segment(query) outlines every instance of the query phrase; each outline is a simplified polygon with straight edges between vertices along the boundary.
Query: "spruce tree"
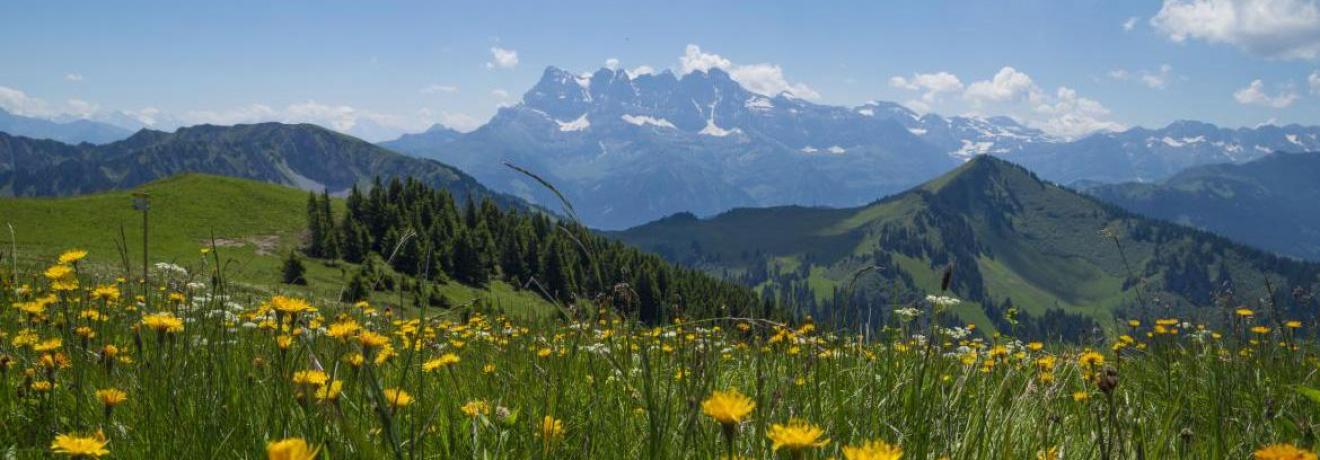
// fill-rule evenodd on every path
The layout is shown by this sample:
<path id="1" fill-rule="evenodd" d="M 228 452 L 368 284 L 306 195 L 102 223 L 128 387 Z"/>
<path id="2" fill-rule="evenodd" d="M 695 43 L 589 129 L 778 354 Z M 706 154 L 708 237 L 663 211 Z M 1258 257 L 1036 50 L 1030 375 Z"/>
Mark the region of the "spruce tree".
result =
<path id="1" fill-rule="evenodd" d="M 290 251 L 288 256 L 284 262 L 282 272 L 282 281 L 284 284 L 299 285 L 306 285 L 307 281 L 305 278 L 306 269 L 302 262 L 295 252 Z"/>

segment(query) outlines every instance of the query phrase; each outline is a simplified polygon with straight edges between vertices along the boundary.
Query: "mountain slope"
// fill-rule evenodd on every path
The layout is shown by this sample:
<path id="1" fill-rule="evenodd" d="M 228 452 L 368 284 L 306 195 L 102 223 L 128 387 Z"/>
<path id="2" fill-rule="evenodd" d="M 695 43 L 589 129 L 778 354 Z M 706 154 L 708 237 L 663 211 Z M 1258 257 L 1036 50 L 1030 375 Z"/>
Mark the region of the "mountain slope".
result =
<path id="1" fill-rule="evenodd" d="M 0 108 L 0 133 L 7 133 L 11 135 L 28 137 L 38 139 L 48 139 L 73 144 L 85 142 L 96 144 L 102 144 L 119 140 L 129 137 L 133 132 L 113 125 L 89 120 L 77 119 L 64 122 L 59 122 L 42 119 L 15 115 Z"/>
<path id="2" fill-rule="evenodd" d="M 124 140 L 100 146 L 86 144 L 72 145 L 0 134 L 0 195 L 33 196 L 56 196 L 128 188 L 181 173 L 196 172 L 246 178 L 312 190 L 327 190 L 333 194 L 343 193 L 355 185 L 368 185 L 373 178 L 413 177 L 427 184 L 445 188 L 461 199 L 471 196 L 491 196 L 503 205 L 526 206 L 519 199 L 491 192 L 470 176 L 452 167 L 435 161 L 408 157 L 314 125 L 262 124 L 226 127 L 203 125 L 180 129 L 173 133 L 143 130 Z"/>
<path id="3" fill-rule="evenodd" d="M 503 166 L 505 160 L 538 173 L 565 192 L 587 224 L 604 228 L 621 228 L 685 210 L 705 215 L 740 206 L 800 204 L 856 205 L 911 186 L 955 166 L 959 162 L 891 119 L 863 115 L 851 109 L 813 104 L 785 94 L 766 96 L 748 91 L 719 69 L 677 76 L 672 73 L 634 75 L 604 68 L 591 75 L 575 75 L 551 66 L 518 105 L 501 109 L 489 123 L 469 134 L 437 144 L 407 145 L 408 138 L 388 145 L 411 154 L 439 159 L 464 169 L 492 187 L 541 203 L 554 203 L 554 197 L 526 177 Z"/>
<path id="4" fill-rule="evenodd" d="M 1115 317 L 1155 317 L 1176 311 L 1209 321 L 1219 317 L 1220 310 L 1202 308 L 1216 304 L 1216 295 L 1231 290 L 1243 303 L 1262 297 L 1265 275 L 1279 293 L 1295 287 L 1316 288 L 1320 266 L 1286 260 L 1201 232 L 1136 216 L 1041 180 L 1021 167 L 983 155 L 943 176 L 904 193 L 862 207 L 846 209 L 779 208 L 735 210 L 703 221 L 688 215 L 675 216 L 614 234 L 619 238 L 677 261 L 741 280 L 779 298 L 814 297 L 816 315 L 851 323 L 864 316 L 857 308 L 908 302 L 919 292 L 937 292 L 943 267 L 954 263 L 952 291 L 970 302 L 959 306 L 958 316 L 986 327 L 1008 327 L 1002 316 L 1009 302 L 1030 314 L 1039 332 L 1085 331 L 1087 316 L 1106 325 Z M 874 264 L 884 267 L 864 277 L 851 297 L 845 289 L 854 273 Z M 1102 231 L 1119 236 L 1122 253 L 1112 239 L 1102 236 Z"/>
<path id="5" fill-rule="evenodd" d="M 1127 183 L 1094 187 L 1086 191 L 1101 199 L 1137 213 L 1208 230 L 1245 243 L 1289 256 L 1320 261 L 1320 213 L 1316 212 L 1320 197 L 1320 153 L 1276 153 L 1248 163 L 1205 166 L 1189 169 L 1157 184 Z"/>
<path id="6" fill-rule="evenodd" d="M 295 290 L 317 298 L 336 299 L 350 279 L 348 267 L 306 262 L 308 286 L 279 285 L 282 261 L 289 252 L 303 246 L 307 224 L 308 191 L 238 178 L 188 174 L 147 183 L 128 191 L 116 191 L 61 198 L 0 198 L 0 228 L 13 227 L 18 258 L 25 264 L 31 262 L 43 267 L 66 249 L 79 248 L 89 251 L 89 263 L 118 274 L 122 264 L 116 243 L 122 230 L 127 243 L 129 269 L 139 274 L 141 258 L 141 214 L 133 209 L 131 192 L 147 192 L 151 197 L 150 258 L 152 262 L 170 262 L 196 271 L 204 261 L 198 249 L 210 246 L 214 236 L 227 279 L 257 289 Z M 481 290 L 452 283 L 441 288 L 441 293 L 456 304 L 481 299 L 546 315 L 554 309 L 531 292 L 519 291 L 497 280 Z M 378 299 L 382 305 L 399 300 L 395 293 L 381 293 Z M 345 210 L 341 201 L 334 202 L 338 214 Z M 9 256 L 9 241 L 2 252 Z"/>

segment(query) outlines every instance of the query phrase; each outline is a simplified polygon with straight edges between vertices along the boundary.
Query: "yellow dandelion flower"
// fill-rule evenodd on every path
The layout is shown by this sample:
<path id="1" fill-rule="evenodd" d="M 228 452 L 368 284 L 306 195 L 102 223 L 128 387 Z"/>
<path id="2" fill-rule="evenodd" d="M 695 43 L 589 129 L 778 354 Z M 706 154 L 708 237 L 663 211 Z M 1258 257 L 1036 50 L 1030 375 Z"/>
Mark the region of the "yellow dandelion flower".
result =
<path id="1" fill-rule="evenodd" d="M 842 448 L 846 460 L 900 460 L 903 454 L 902 449 L 898 446 L 889 444 L 881 440 L 877 440 L 864 443 L 858 446 L 846 446 Z"/>
<path id="2" fill-rule="evenodd" d="M 409 393 L 401 389 L 392 388 L 388 388 L 383 390 L 383 391 L 387 404 L 396 409 L 408 406 L 413 403 L 414 399 Z"/>
<path id="3" fill-rule="evenodd" d="M 829 439 L 823 437 L 824 430 L 805 421 L 793 419 L 786 424 L 772 424 L 767 435 L 772 441 L 772 450 L 777 451 L 783 447 L 792 451 L 799 451 L 812 448 L 821 447 L 829 443 Z"/>
<path id="4" fill-rule="evenodd" d="M 293 383 L 299 385 L 321 386 L 328 382 L 329 378 L 328 374 L 323 371 L 317 370 L 301 370 L 295 372 L 292 377 Z"/>
<path id="5" fill-rule="evenodd" d="M 491 411 L 491 406 L 487 401 L 481 400 L 470 400 L 459 408 L 466 415 L 470 417 L 476 417 L 480 415 L 488 415 Z"/>
<path id="6" fill-rule="evenodd" d="M 177 333 L 184 330 L 184 324 L 182 320 L 167 312 L 163 312 L 145 315 L 142 319 L 140 324 L 161 333 Z"/>
<path id="7" fill-rule="evenodd" d="M 287 314 L 296 314 L 306 312 L 314 312 L 318 310 L 311 306 L 310 303 L 303 299 L 277 295 L 272 297 L 270 304 L 273 309 L 279 312 Z"/>
<path id="8" fill-rule="evenodd" d="M 95 391 L 96 398 L 101 402 L 103 406 L 112 407 L 119 405 L 127 400 L 127 393 L 121 390 L 113 388 L 109 388 Z"/>
<path id="9" fill-rule="evenodd" d="M 319 449 L 311 447 L 306 441 L 300 438 L 289 438 L 283 440 L 271 442 L 267 444 L 267 456 L 268 460 L 312 460 L 316 458 Z"/>
<path id="10" fill-rule="evenodd" d="M 1317 460 L 1317 454 L 1297 447 L 1291 444 L 1274 444 L 1262 448 L 1254 452 L 1253 457 L 1256 460 Z"/>
<path id="11" fill-rule="evenodd" d="M 330 402 L 337 401 L 342 392 L 343 382 L 339 380 L 333 380 L 324 385 L 322 385 L 316 389 L 315 396 L 318 400 Z"/>
<path id="12" fill-rule="evenodd" d="M 365 349 L 369 350 L 382 347 L 390 343 L 390 339 L 386 336 L 367 330 L 362 330 L 356 337 L 357 342 Z"/>
<path id="13" fill-rule="evenodd" d="M 755 402 L 735 389 L 724 391 L 715 391 L 701 403 L 702 412 L 723 425 L 735 425 L 741 423 L 753 411 L 756 406 Z"/>
<path id="14" fill-rule="evenodd" d="M 58 264 L 65 265 L 73 264 L 80 261 L 85 258 L 88 254 L 87 250 L 73 249 L 63 252 L 58 258 Z"/>
<path id="15" fill-rule="evenodd" d="M 1077 391 L 1072 394 L 1073 401 L 1082 402 L 1088 400 L 1090 397 L 1089 393 L 1085 391 Z"/>
<path id="16" fill-rule="evenodd" d="M 459 356 L 453 353 L 447 353 L 441 356 L 423 363 L 422 367 L 424 372 L 433 372 L 439 369 L 454 365 L 460 362 L 461 360 Z"/>
<path id="17" fill-rule="evenodd" d="M 1104 364 L 1105 360 L 1104 356 L 1097 352 L 1088 350 L 1081 354 L 1078 358 L 1078 363 L 1089 368 L 1093 368 L 1100 365 Z"/>
<path id="18" fill-rule="evenodd" d="M 563 437 L 565 433 L 563 422 L 549 415 L 543 416 L 540 433 L 543 439 L 547 442 L 549 442 Z"/>
<path id="19" fill-rule="evenodd" d="M 99 458 L 111 453 L 106 447 L 108 442 L 99 430 L 94 436 L 81 436 L 65 434 L 57 435 L 50 446 L 51 451 L 56 454 L 79 458 Z"/>
<path id="20" fill-rule="evenodd" d="M 1255 314 L 1253 310 L 1245 308 L 1239 308 L 1235 310 L 1235 314 L 1239 317 L 1248 318 L 1253 317 Z"/>

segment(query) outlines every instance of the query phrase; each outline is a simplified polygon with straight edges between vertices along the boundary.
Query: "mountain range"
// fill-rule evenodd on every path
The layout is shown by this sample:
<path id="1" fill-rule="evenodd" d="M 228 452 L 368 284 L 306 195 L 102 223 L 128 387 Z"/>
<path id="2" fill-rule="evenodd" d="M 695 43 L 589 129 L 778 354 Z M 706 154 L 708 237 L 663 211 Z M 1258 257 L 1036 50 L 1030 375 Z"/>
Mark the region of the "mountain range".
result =
<path id="1" fill-rule="evenodd" d="M 467 171 L 492 188 L 547 205 L 558 198 L 527 177 L 504 166 L 506 161 L 531 170 L 561 189 L 588 225 L 617 230 L 685 210 L 704 217 L 737 207 L 789 205 L 857 206 L 906 189 L 950 170 L 975 155 L 989 154 L 1008 159 L 1060 184 L 1161 180 L 1189 167 L 1215 163 L 1246 162 L 1276 151 L 1320 151 L 1320 128 L 1295 125 L 1232 129 L 1183 120 L 1158 129 L 1136 128 L 1121 132 L 1101 132 L 1076 140 L 1060 139 L 1006 117 L 922 115 L 894 102 L 870 102 L 853 108 L 817 104 L 783 93 L 772 96 L 751 92 L 720 69 L 687 73 L 632 74 L 623 70 L 601 69 L 591 74 L 576 74 L 550 66 L 517 105 L 502 108 L 487 124 L 468 134 L 440 131 L 407 136 L 381 145 L 412 155 L 438 159 Z"/>
<path id="2" fill-rule="evenodd" d="M 704 220 L 686 212 L 612 235 L 677 262 L 758 287 L 762 294 L 792 305 L 803 305 L 819 318 L 855 324 L 873 316 L 878 321 L 888 306 L 907 304 L 927 293 L 940 293 L 943 272 L 951 269 L 950 294 L 966 300 L 953 310 L 957 316 L 991 330 L 1022 327 L 1043 334 L 1078 334 L 1119 319 L 1145 319 L 1173 315 L 1220 322 L 1226 309 L 1206 307 L 1260 302 L 1268 296 L 1266 278 L 1274 292 L 1320 288 L 1320 265 L 1285 259 L 1202 231 L 1142 217 L 1043 180 L 1026 169 L 991 156 L 978 156 L 955 170 L 901 194 L 854 208 L 779 207 L 732 210 Z M 1016 325 L 1008 319 L 1010 307 L 1021 312 Z M 1282 309 L 1292 308 L 1283 294 L 1276 299 Z"/>
<path id="3" fill-rule="evenodd" d="M 1254 246 L 1297 258 L 1320 261 L 1320 208 L 1320 153 L 1276 153 L 1242 164 L 1222 164 L 1193 167 L 1157 183 L 1127 183 L 1095 186 L 1085 190 L 1090 194 L 1134 212 L 1208 230 Z"/>
<path id="4" fill-rule="evenodd" d="M 354 185 L 370 186 L 373 178 L 411 177 L 431 186 L 444 188 L 460 200 L 475 196 L 489 197 L 502 205 L 525 208 L 527 203 L 514 197 L 490 191 L 467 174 L 440 162 L 406 156 L 347 135 L 309 124 L 262 123 L 227 127 L 204 125 L 181 128 L 172 133 L 142 130 L 123 140 L 103 145 L 84 144 L 72 145 L 54 141 L 0 134 L 0 196 L 61 196 L 128 188 L 187 172 L 202 173 L 244 178 L 343 195 Z"/>
<path id="5" fill-rule="evenodd" d="M 75 119 L 60 121 L 17 115 L 0 108 L 0 132 L 38 139 L 48 139 L 72 144 L 85 143 L 102 144 L 127 138 L 133 131 L 109 124 L 83 119 Z"/>

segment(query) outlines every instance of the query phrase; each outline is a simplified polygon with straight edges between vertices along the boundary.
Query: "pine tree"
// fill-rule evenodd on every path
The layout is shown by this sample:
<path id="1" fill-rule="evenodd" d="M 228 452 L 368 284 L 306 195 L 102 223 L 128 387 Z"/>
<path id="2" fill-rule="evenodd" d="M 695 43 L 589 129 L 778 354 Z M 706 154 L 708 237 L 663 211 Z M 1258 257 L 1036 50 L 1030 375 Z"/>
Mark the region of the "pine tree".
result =
<path id="1" fill-rule="evenodd" d="M 370 290 L 366 278 L 361 270 L 352 277 L 341 296 L 341 301 L 349 303 L 356 302 L 363 300 L 367 300 L 370 294 Z"/>
<path id="2" fill-rule="evenodd" d="M 317 198 L 315 192 L 309 192 L 309 195 L 307 207 L 309 240 L 306 252 L 309 256 L 319 258 L 324 257 L 325 227 Z"/>
<path id="3" fill-rule="evenodd" d="M 305 278 L 306 269 L 302 262 L 295 252 L 290 251 L 288 256 L 284 262 L 282 272 L 282 281 L 285 284 L 300 285 L 306 285 L 307 281 Z"/>
<path id="4" fill-rule="evenodd" d="M 476 286 L 484 286 L 488 281 L 489 274 L 474 240 L 471 232 L 465 230 L 459 232 L 455 240 L 454 251 L 454 270 L 452 274 L 453 278 L 465 284 Z"/>

